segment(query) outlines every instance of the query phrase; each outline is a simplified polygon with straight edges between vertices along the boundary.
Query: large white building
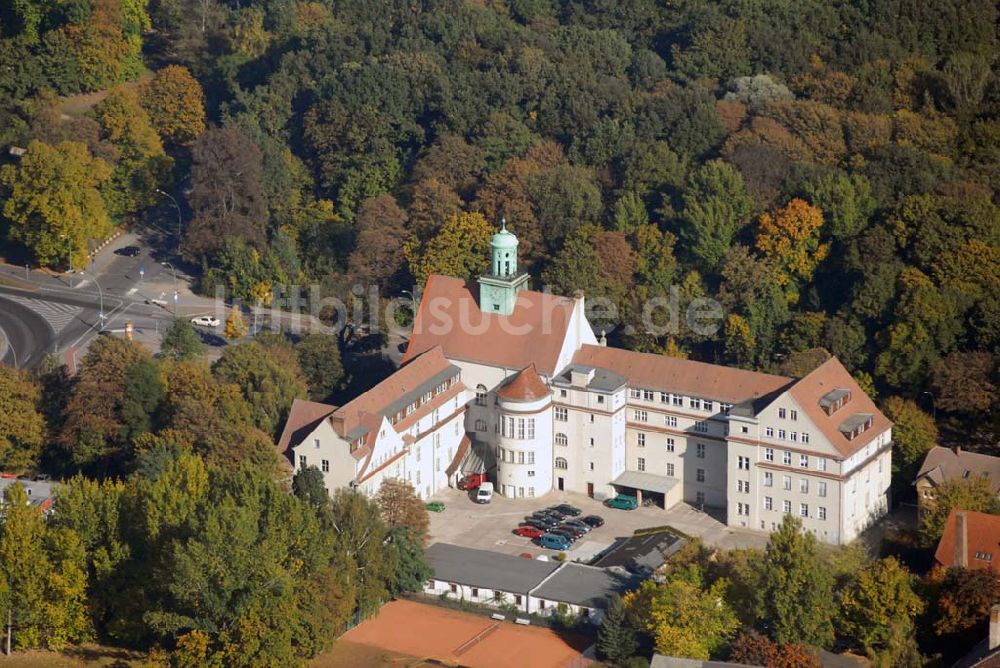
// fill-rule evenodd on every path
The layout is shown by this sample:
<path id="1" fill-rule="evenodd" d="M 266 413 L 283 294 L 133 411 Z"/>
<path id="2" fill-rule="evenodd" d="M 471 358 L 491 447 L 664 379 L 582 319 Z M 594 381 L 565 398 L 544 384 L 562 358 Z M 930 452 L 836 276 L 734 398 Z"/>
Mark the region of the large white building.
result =
<path id="1" fill-rule="evenodd" d="M 820 540 L 836 544 L 849 542 L 887 510 L 891 462 L 891 424 L 835 357 L 799 379 L 608 347 L 598 341 L 584 314 L 584 296 L 564 297 L 528 290 L 526 274 L 517 271 L 517 239 L 505 229 L 494 236 L 490 273 L 480 279 L 478 300 L 464 280 L 431 275 L 421 298 L 403 367 L 391 378 L 341 409 L 299 403 L 281 439 L 296 468 L 323 460 L 328 488 L 351 484 L 372 492 L 386 475 L 407 478 L 424 498 L 459 475 L 462 467 L 487 469 L 503 497 L 538 497 L 553 491 L 572 491 L 599 499 L 623 492 L 669 507 L 679 502 L 724 510 L 728 525 L 771 532 L 786 514 L 796 515 Z"/>

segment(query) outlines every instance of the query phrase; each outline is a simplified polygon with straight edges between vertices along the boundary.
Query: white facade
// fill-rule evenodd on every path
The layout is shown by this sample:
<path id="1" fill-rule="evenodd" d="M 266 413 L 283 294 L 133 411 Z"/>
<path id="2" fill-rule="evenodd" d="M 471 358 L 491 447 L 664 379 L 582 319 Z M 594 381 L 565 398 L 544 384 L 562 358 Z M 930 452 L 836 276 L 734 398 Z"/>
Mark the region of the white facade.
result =
<path id="1" fill-rule="evenodd" d="M 541 496 L 551 491 L 553 471 L 552 466 L 552 408 L 550 396 L 526 402 L 511 401 L 501 398 L 498 405 L 500 431 L 497 442 L 497 476 L 495 485 L 498 492 L 507 497 L 530 497 Z"/>

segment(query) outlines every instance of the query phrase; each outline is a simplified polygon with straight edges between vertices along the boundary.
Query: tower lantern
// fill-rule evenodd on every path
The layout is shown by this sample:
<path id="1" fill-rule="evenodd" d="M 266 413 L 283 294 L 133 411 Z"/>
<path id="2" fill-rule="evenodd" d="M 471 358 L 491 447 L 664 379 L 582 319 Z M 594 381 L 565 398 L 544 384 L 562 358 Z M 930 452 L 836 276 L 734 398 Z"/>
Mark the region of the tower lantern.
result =
<path id="1" fill-rule="evenodd" d="M 480 292 L 480 308 L 485 312 L 509 315 L 513 312 L 516 301 L 516 293 L 528 287 L 528 274 L 519 272 L 518 265 L 518 238 L 506 228 L 506 219 L 501 219 L 501 230 L 491 237 L 491 261 L 489 271 L 479 278 Z"/>

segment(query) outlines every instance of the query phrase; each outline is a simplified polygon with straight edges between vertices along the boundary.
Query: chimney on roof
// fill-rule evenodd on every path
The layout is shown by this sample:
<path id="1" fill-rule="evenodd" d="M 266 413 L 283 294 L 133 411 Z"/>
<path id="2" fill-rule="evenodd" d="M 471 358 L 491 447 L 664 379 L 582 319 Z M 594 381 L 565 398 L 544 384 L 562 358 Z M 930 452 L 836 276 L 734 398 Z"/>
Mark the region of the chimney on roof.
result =
<path id="1" fill-rule="evenodd" d="M 574 291 L 573 296 L 575 300 L 582 300 L 585 298 L 585 294 L 583 290 L 582 289 L 578 289 Z"/>
<path id="2" fill-rule="evenodd" d="M 956 456 L 961 456 L 961 446 L 959 445 L 955 445 L 953 449 Z"/>
<path id="3" fill-rule="evenodd" d="M 990 613 L 988 644 L 988 649 L 991 651 L 1000 647 L 1000 604 L 992 606 Z"/>
<path id="4" fill-rule="evenodd" d="M 606 332 L 602 328 L 601 335 L 598 342 L 600 346 L 605 347 L 607 346 Z"/>
<path id="5" fill-rule="evenodd" d="M 955 523 L 956 521 L 955 534 L 955 545 L 954 566 L 964 568 L 968 568 L 968 536 L 966 511 L 962 510 L 956 512 Z"/>

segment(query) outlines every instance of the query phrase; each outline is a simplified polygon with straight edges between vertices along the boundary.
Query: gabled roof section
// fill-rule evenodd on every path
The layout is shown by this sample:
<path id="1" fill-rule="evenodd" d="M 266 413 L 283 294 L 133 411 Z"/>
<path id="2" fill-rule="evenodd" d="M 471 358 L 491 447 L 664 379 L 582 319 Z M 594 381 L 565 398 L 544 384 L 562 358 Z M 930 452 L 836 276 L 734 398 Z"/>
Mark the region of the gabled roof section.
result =
<path id="1" fill-rule="evenodd" d="M 940 484 L 946 480 L 965 479 L 981 476 L 986 476 L 990 479 L 990 483 L 994 493 L 1000 493 L 1000 457 L 965 451 L 960 449 L 954 450 L 935 445 L 927 454 L 917 475 L 917 479 L 926 476 L 935 484 Z"/>
<path id="2" fill-rule="evenodd" d="M 423 401 L 424 397 L 460 373 L 460 369 L 447 361 L 440 347 L 435 347 L 413 359 L 386 379 L 332 413 L 330 418 L 334 428 L 341 437 L 352 441 L 378 427 L 383 416 L 392 420 L 393 416 L 402 412 L 405 419 L 396 424 L 398 430 L 440 404 L 446 394 L 448 398 L 465 388 L 460 381 L 440 394 L 435 393 L 429 401 Z M 412 404 L 417 404 L 414 410 L 407 414 L 405 409 Z"/>
<path id="3" fill-rule="evenodd" d="M 793 382 L 791 378 L 649 353 L 644 353 L 615 348 L 591 345 L 583 345 L 573 358 L 573 363 L 610 370 L 626 378 L 631 386 L 735 404 L 761 396 L 786 387 Z"/>
<path id="4" fill-rule="evenodd" d="M 570 326 L 575 304 L 574 299 L 527 290 L 519 291 L 513 313 L 508 316 L 482 312 L 475 297 L 463 280 L 447 276 L 433 275 L 428 278 L 414 322 L 414 327 L 404 358 L 405 362 L 438 345 L 447 358 L 480 363 L 512 369 L 522 369 L 534 363 L 540 373 L 551 376 L 555 372 L 562 346 Z"/>
<path id="5" fill-rule="evenodd" d="M 864 447 L 876 436 L 892 426 L 891 422 L 876 406 L 836 357 L 832 357 L 804 377 L 795 382 L 789 390 L 791 396 L 837 451 L 847 458 Z M 822 402 L 827 402 L 834 391 L 840 401 L 850 397 L 837 411 L 828 414 Z M 865 429 L 852 438 L 848 438 L 851 432 L 868 424 Z"/>
<path id="6" fill-rule="evenodd" d="M 952 508 L 946 521 L 942 535 L 935 553 L 935 561 L 945 567 L 959 566 L 956 562 L 956 549 L 958 514 L 964 513 L 966 525 L 966 560 L 969 569 L 1000 570 L 1000 515 L 969 511 Z"/>
<path id="7" fill-rule="evenodd" d="M 559 562 L 534 560 L 487 550 L 474 549 L 446 543 L 436 543 L 425 549 L 425 557 L 437 580 L 485 589 L 499 590 L 504 592 L 526 594 L 559 568 Z"/>
<path id="8" fill-rule="evenodd" d="M 508 382 L 497 391 L 497 395 L 503 400 L 517 402 L 528 402 L 535 401 L 550 396 L 550 391 L 535 369 L 535 365 L 531 364 L 519 372 Z"/>
<path id="9" fill-rule="evenodd" d="M 283 430 L 278 440 L 277 445 L 279 454 L 284 453 L 298 445 L 313 432 L 320 422 L 337 410 L 336 406 L 299 399 L 295 399 L 291 407 Z"/>

